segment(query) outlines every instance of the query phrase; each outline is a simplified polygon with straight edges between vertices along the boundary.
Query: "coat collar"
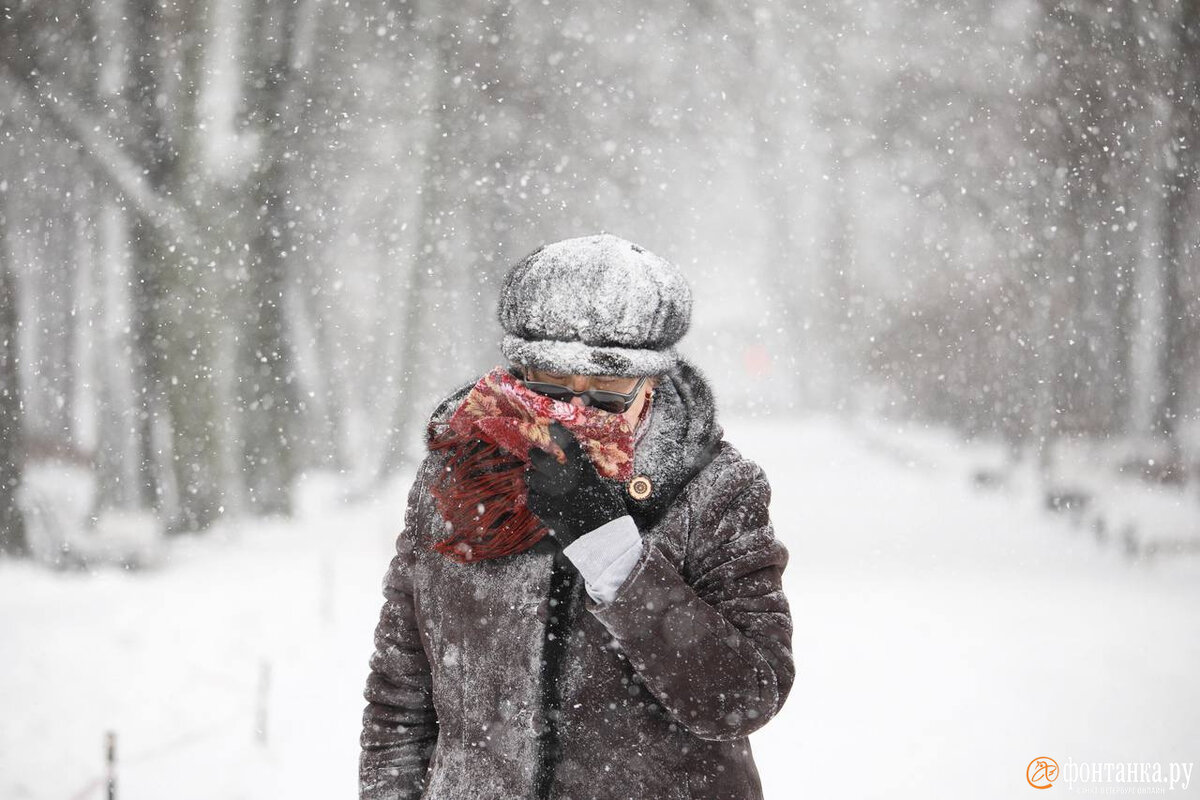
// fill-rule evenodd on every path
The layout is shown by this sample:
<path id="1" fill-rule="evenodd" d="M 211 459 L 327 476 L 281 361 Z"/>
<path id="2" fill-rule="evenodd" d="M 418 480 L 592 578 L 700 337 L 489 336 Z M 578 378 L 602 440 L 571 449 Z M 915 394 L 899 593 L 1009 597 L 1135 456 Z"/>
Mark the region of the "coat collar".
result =
<path id="1" fill-rule="evenodd" d="M 715 405 L 710 385 L 695 366 L 681 358 L 672 369 L 660 377 L 647 430 L 635 449 L 634 459 L 635 475 L 647 476 L 652 482 L 651 496 L 638 502 L 626 493 L 627 506 L 641 528 L 652 525 L 664 512 L 699 467 L 706 463 L 713 450 L 723 437 L 723 433 L 715 418 Z"/>

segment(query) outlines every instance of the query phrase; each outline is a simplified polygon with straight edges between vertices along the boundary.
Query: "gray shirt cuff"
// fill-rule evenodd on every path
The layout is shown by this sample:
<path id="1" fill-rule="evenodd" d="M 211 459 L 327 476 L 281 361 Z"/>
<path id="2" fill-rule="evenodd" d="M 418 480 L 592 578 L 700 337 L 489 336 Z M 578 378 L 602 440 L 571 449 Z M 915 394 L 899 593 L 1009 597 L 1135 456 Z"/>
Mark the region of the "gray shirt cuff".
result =
<path id="1" fill-rule="evenodd" d="M 584 578 L 585 589 L 596 602 L 605 603 L 611 602 L 617 591 L 639 559 L 642 548 L 642 538 L 631 516 L 626 515 L 615 519 L 580 537 L 563 549 L 563 553 L 568 557 Z"/>

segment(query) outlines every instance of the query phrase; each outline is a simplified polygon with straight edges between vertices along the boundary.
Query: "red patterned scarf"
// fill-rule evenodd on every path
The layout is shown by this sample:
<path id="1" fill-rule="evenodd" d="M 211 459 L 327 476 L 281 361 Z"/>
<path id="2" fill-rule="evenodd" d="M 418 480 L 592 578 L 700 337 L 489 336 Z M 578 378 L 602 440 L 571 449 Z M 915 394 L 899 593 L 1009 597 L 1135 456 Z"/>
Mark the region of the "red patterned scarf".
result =
<path id="1" fill-rule="evenodd" d="M 531 447 L 538 447 L 563 459 L 564 455 L 549 435 L 549 424 L 556 419 L 574 434 L 602 477 L 628 481 L 633 471 L 633 432 L 624 416 L 557 401 L 531 391 L 502 367 L 495 367 L 473 387 L 446 426 L 430 443 L 430 450 L 449 450 L 449 459 L 443 472 L 434 480 L 431 491 L 450 535 L 433 545 L 436 550 L 463 564 L 521 552 L 540 541 L 548 531 L 527 507 L 524 474 Z"/>

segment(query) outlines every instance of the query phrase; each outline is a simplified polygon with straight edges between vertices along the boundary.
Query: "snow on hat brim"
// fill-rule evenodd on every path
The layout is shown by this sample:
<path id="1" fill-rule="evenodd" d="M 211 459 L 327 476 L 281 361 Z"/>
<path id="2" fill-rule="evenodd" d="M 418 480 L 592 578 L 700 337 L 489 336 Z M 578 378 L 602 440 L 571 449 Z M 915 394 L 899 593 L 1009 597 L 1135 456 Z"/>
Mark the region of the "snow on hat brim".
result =
<path id="1" fill-rule="evenodd" d="M 561 374 L 627 376 L 636 377 L 659 375 L 668 371 L 676 364 L 678 356 L 674 347 L 661 350 L 592 345 L 579 341 L 545 340 L 531 340 L 508 334 L 503 337 L 501 348 L 503 355 L 512 363 Z"/>

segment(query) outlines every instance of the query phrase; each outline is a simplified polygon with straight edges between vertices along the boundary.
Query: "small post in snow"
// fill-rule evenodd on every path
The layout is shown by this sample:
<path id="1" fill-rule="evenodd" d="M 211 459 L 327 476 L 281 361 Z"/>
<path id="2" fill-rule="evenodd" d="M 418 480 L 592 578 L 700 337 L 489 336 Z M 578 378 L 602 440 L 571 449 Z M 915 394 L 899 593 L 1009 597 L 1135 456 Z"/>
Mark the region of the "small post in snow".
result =
<path id="1" fill-rule="evenodd" d="M 106 781 L 107 787 L 107 800 L 116 800 L 116 734 L 112 731 L 106 732 L 105 743 Z"/>
<path id="2" fill-rule="evenodd" d="M 270 663 L 264 659 L 260 664 L 257 702 L 256 725 L 256 733 L 259 744 L 265 746 L 267 742 L 268 710 L 268 700 L 270 685 Z"/>

